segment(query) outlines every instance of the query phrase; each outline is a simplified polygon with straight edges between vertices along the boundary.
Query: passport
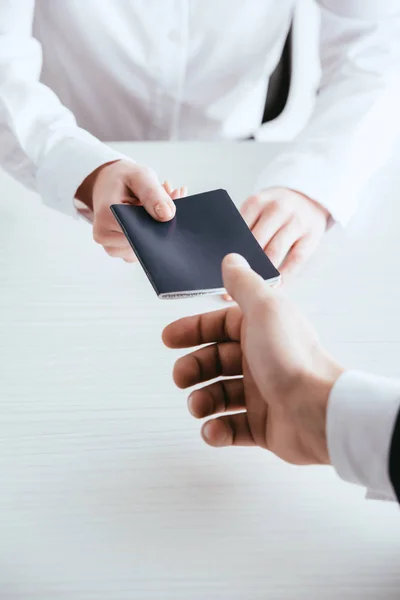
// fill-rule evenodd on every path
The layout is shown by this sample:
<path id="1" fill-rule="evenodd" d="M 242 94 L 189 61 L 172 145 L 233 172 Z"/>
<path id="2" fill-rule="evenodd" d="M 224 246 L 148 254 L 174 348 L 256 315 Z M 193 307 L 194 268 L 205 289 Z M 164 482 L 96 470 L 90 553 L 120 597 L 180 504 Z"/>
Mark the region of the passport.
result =
<path id="1" fill-rule="evenodd" d="M 136 206 L 125 204 L 112 205 L 111 210 L 125 235 L 159 298 L 166 299 L 225 293 L 222 277 L 221 266 L 222 260 L 227 254 L 234 253 L 242 255 L 254 270 L 268 283 L 273 284 L 279 281 L 281 275 L 268 258 L 248 227 L 226 190 L 219 189 L 182 198 L 175 201 L 176 215 L 171 221 L 162 223 L 153 219 L 142 206 Z"/>

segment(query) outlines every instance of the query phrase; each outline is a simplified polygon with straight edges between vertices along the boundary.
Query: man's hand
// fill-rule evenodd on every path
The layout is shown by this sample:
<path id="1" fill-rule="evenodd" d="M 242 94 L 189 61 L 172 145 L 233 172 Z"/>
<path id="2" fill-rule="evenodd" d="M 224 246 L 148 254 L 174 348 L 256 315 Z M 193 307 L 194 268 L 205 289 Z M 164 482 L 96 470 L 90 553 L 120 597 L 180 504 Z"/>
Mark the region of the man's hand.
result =
<path id="1" fill-rule="evenodd" d="M 327 210 L 312 200 L 300 193 L 286 188 L 270 188 L 250 197 L 244 204 L 241 211 L 243 217 L 270 259 L 285 277 L 297 270 L 310 256 L 316 248 L 326 230 L 329 214 Z"/>
<path id="2" fill-rule="evenodd" d="M 342 370 L 321 347 L 315 330 L 288 300 L 278 292 L 269 288 L 241 257 L 232 254 L 223 261 L 224 284 L 229 293 L 239 305 L 219 311 L 182 319 L 168 326 L 163 333 L 164 344 L 172 348 L 186 348 L 209 344 L 176 361 L 173 378 L 179 387 L 186 388 L 220 377 L 224 378 L 192 393 L 188 401 L 190 411 L 196 418 L 214 417 L 203 426 L 203 439 L 212 446 L 257 445 L 273 452 L 286 461 L 297 464 L 328 464 L 329 460 L 325 429 L 327 405 L 331 388 Z M 234 413 L 229 415 L 219 415 L 225 412 Z"/>
<path id="3" fill-rule="evenodd" d="M 93 236 L 95 241 L 103 246 L 105 250 L 110 256 L 121 258 L 128 262 L 135 262 L 136 258 L 129 244 L 110 210 L 111 205 L 120 203 L 141 204 L 154 219 L 160 221 L 167 221 L 173 218 L 175 214 L 175 206 L 172 201 L 186 195 L 186 188 L 180 188 L 173 191 L 168 183 L 161 185 L 154 171 L 147 167 L 122 160 L 101 166 L 87 177 L 78 190 L 77 198 L 84 203 L 93 214 Z"/>

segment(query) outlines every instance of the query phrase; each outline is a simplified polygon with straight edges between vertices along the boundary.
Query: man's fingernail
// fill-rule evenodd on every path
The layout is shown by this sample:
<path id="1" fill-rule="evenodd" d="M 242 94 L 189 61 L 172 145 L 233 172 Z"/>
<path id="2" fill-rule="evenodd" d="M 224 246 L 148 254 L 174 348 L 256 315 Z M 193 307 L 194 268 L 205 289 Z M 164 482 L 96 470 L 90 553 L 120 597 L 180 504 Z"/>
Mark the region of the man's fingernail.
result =
<path id="1" fill-rule="evenodd" d="M 155 211 L 158 217 L 162 219 L 168 219 L 172 218 L 173 214 L 172 208 L 168 205 L 163 204 L 159 204 L 155 206 Z"/>
<path id="2" fill-rule="evenodd" d="M 202 429 L 202 434 L 205 441 L 209 444 L 215 447 L 221 447 L 229 445 L 230 438 L 229 431 L 227 427 L 223 422 L 216 420 L 211 420 L 204 425 Z"/>
<path id="3" fill-rule="evenodd" d="M 238 254 L 231 254 L 226 257 L 225 261 L 228 266 L 237 266 L 241 267 L 250 268 L 249 264 L 246 260 L 245 258 Z"/>
<path id="4" fill-rule="evenodd" d="M 211 431 L 212 427 L 211 422 L 209 422 L 204 425 L 202 429 L 202 433 L 205 441 L 208 443 L 212 442 L 211 441 L 211 437 L 212 433 Z"/>
<path id="5" fill-rule="evenodd" d="M 192 416 L 195 416 L 194 410 L 193 407 L 194 407 L 193 400 L 193 395 L 190 395 L 188 398 L 187 403 L 188 409 Z"/>

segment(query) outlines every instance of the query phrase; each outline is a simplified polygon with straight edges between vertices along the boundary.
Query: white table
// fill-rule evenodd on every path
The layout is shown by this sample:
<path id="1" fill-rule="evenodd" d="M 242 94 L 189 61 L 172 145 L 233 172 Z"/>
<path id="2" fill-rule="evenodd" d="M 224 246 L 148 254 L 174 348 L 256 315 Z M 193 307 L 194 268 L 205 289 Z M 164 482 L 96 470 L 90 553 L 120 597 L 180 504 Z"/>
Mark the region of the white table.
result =
<path id="1" fill-rule="evenodd" d="M 1 600 L 126 600 L 169 599 L 173 600 L 394 599 L 400 594 L 400 515 L 396 505 L 365 501 L 361 490 L 341 482 L 329 468 L 294 468 L 261 451 L 244 449 L 213 450 L 201 443 L 198 424 L 187 414 L 185 396 L 172 385 L 171 370 L 176 354 L 163 348 L 159 338 L 163 326 L 179 316 L 220 307 L 219 298 L 159 302 L 139 267 L 110 258 L 91 241 L 90 226 L 42 208 L 35 196 L 2 174 L 0 180 L 0 591 Z M 382 172 L 369 192 L 357 220 L 344 232 L 336 228 L 328 234 L 315 258 L 288 291 L 312 318 L 328 347 L 346 365 L 390 375 L 400 374 L 400 237 L 400 152 L 398 161 Z M 239 203 L 245 198 L 259 169 L 279 148 L 251 144 L 127 145 L 124 150 L 178 184 L 186 183 L 193 192 L 224 186 Z"/>

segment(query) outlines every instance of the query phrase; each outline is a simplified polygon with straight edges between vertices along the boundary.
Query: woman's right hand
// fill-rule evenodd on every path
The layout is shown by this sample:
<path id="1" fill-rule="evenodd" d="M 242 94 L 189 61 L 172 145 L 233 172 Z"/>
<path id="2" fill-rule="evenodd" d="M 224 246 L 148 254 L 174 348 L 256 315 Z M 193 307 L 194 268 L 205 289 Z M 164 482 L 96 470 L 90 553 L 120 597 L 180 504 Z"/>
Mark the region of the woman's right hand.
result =
<path id="1" fill-rule="evenodd" d="M 96 243 L 100 244 L 110 256 L 121 258 L 129 263 L 137 260 L 125 236 L 122 232 L 110 209 L 113 204 L 125 204 L 142 205 L 155 220 L 163 222 L 171 220 L 174 216 L 176 209 L 173 201 L 186 195 L 187 191 L 185 187 L 173 190 L 169 183 L 160 184 L 155 172 L 148 167 L 123 160 L 119 160 L 101 166 L 88 176 L 79 188 L 76 197 L 87 206 L 92 213 L 93 225 L 93 237 Z"/>

